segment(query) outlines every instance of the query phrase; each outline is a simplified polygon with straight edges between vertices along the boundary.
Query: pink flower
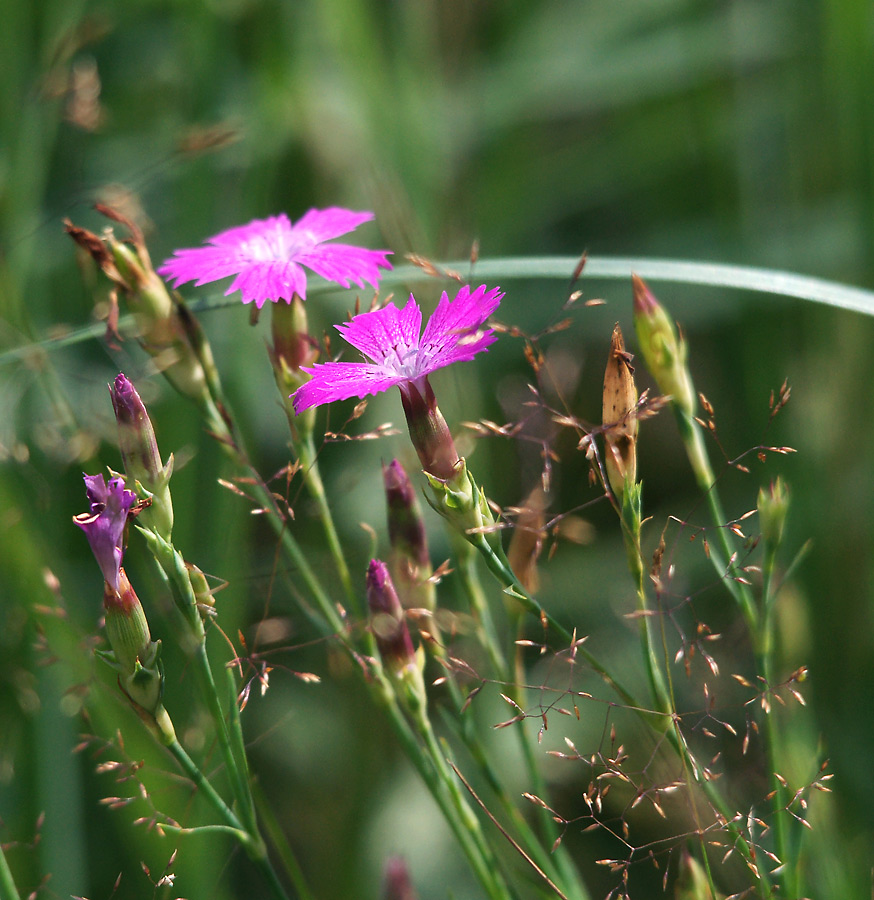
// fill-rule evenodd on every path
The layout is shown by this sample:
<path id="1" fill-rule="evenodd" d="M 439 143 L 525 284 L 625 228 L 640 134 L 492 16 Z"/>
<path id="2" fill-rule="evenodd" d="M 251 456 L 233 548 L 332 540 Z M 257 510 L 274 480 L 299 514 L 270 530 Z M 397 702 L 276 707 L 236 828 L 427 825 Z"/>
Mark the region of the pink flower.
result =
<path id="1" fill-rule="evenodd" d="M 336 326 L 346 340 L 373 362 L 330 362 L 303 369 L 313 377 L 293 394 L 294 411 L 298 414 L 311 407 L 356 396 L 360 398 L 398 386 L 406 401 L 414 387 L 419 395 L 425 395 L 428 374 L 453 363 L 471 360 L 478 353 L 487 349 L 496 339 L 492 329 L 483 328 L 485 322 L 498 306 L 504 295 L 498 287 L 487 291 L 484 284 L 472 291 L 468 286 L 462 287 L 452 302 L 444 292 L 434 313 L 421 334 L 421 310 L 412 294 L 403 309 L 398 311 L 393 302 L 379 309 L 356 316 L 350 321 Z"/>
<path id="2" fill-rule="evenodd" d="M 392 269 L 387 257 L 390 251 L 373 251 L 341 243 L 328 244 L 324 242 L 351 231 L 374 217 L 372 212 L 355 212 L 336 207 L 321 210 L 311 209 L 295 224 L 284 214 L 229 229 L 207 240 L 209 246 L 179 250 L 158 269 L 159 274 L 173 281 L 175 287 L 194 280 L 197 286 L 236 275 L 225 295 L 240 289 L 243 303 L 254 302 L 260 309 L 267 300 L 291 302 L 295 294 L 306 300 L 306 274 L 302 267 L 306 266 L 317 274 L 346 288 L 353 282 L 362 288 L 365 282 L 376 290 L 381 268 Z"/>

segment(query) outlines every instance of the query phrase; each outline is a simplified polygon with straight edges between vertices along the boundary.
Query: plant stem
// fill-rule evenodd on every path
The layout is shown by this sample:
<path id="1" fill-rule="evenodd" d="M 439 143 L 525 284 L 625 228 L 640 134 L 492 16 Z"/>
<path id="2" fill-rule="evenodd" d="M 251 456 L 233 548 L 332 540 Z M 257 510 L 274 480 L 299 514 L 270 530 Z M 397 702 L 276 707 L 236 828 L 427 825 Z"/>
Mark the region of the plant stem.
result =
<path id="1" fill-rule="evenodd" d="M 254 839 L 261 840 L 255 818 L 254 805 L 248 779 L 241 769 L 241 764 L 235 755 L 227 722 L 220 702 L 204 642 L 200 642 L 193 655 L 194 671 L 204 700 L 211 715 L 233 794 L 238 804 L 245 829 Z"/>
<path id="2" fill-rule="evenodd" d="M 188 755 L 178 741 L 174 741 L 167 746 L 185 772 L 230 827 L 250 858 L 261 871 L 269 885 L 276 900 L 290 900 L 269 859 L 265 845 L 259 834 L 249 832 L 213 787 L 211 783 Z"/>
<path id="3" fill-rule="evenodd" d="M 302 473 L 306 486 L 317 505 L 329 551 L 333 559 L 350 608 L 354 614 L 360 616 L 362 612 L 359 597 L 354 588 L 345 557 L 336 529 L 319 470 L 317 453 L 310 433 L 305 438 L 292 443 L 302 467 Z"/>
<path id="4" fill-rule="evenodd" d="M 295 887 L 300 900 L 315 900 L 315 896 L 310 890 L 300 865 L 292 850 L 270 805 L 266 800 L 262 791 L 256 785 L 253 790 L 259 817 L 272 843 L 289 879 Z"/>
<path id="5" fill-rule="evenodd" d="M 2 845 L 0 845 L 0 900 L 20 900 L 20 896 L 14 881 L 13 876 L 4 852 Z"/>
<path id="6" fill-rule="evenodd" d="M 479 641 L 485 650 L 492 668 L 498 678 L 506 679 L 507 665 L 499 645 L 494 624 L 476 567 L 476 552 L 467 540 L 459 536 L 454 529 L 449 528 L 450 541 L 453 547 L 458 566 L 457 571 L 473 617 L 476 624 Z"/>
<path id="7" fill-rule="evenodd" d="M 446 757 L 437 740 L 426 711 L 423 706 L 413 712 L 413 719 L 426 748 L 435 773 L 435 786 L 448 796 L 449 806 L 443 810 L 457 834 L 462 830 L 472 845 L 469 857 L 485 889 L 493 900 L 508 900 L 513 896 L 500 873 L 496 859 L 482 832 L 479 820 L 469 805 L 456 777 L 446 761 Z"/>
<path id="8" fill-rule="evenodd" d="M 410 760 L 416 768 L 437 804 L 478 879 L 491 900 L 509 900 L 512 896 L 497 867 L 491 850 L 484 841 L 478 820 L 459 791 L 457 784 L 433 735 L 426 711 L 422 710 L 413 713 L 413 717 L 427 748 L 426 753 L 410 727 L 398 703 L 394 687 L 380 667 L 376 668 L 374 679 L 370 684 L 372 695 L 387 713 L 394 731 Z"/>
<path id="9" fill-rule="evenodd" d="M 735 564 L 735 551 L 727 535 L 726 520 L 716 486 L 716 481 L 703 440 L 700 427 L 688 413 L 673 404 L 680 434 L 698 486 L 705 497 L 716 532 L 719 549 L 710 546 L 709 551 L 710 558 L 717 571 L 724 579 L 727 588 L 738 604 L 745 618 L 751 635 L 757 635 L 759 626 L 758 615 L 753 597 L 748 585 L 739 580 L 740 574 Z"/>
<path id="10" fill-rule="evenodd" d="M 775 852 L 783 866 L 777 877 L 787 898 L 798 896 L 796 860 L 789 860 L 789 845 L 786 823 L 787 790 L 777 776 L 777 762 L 780 756 L 780 736 L 775 719 L 775 710 L 769 707 L 764 717 L 765 739 L 770 786 L 773 796 L 773 821 Z M 761 630 L 757 650 L 757 661 L 759 670 L 764 681 L 764 690 L 770 692 L 774 676 L 775 641 L 774 614 L 774 595 L 771 590 L 776 561 L 776 547 L 766 545 L 763 567 L 762 608 Z"/>
<path id="11" fill-rule="evenodd" d="M 215 789 L 210 781 L 194 762 L 177 740 L 166 745 L 185 773 L 233 831 L 238 841 L 251 853 L 252 846 L 251 837 L 237 816 Z"/>
<path id="12" fill-rule="evenodd" d="M 581 881 L 579 872 L 570 859 L 564 845 L 560 843 L 552 855 L 545 850 L 541 841 L 529 826 L 515 803 L 511 799 L 490 764 L 470 725 L 466 719 L 462 725 L 462 737 L 496 794 L 502 806 L 515 824 L 533 857 L 553 881 L 563 880 L 568 891 L 576 900 L 588 900 L 588 894 Z M 481 641 L 487 652 L 495 675 L 500 681 L 511 685 L 511 691 L 517 703 L 523 704 L 524 681 L 520 665 L 515 665 L 512 679 L 505 660 L 499 648 L 490 612 L 480 580 L 476 571 L 474 547 L 450 528 L 450 538 L 454 545 L 459 574 L 472 611 L 476 618 Z M 524 729 L 515 728 L 533 791 L 540 798 L 546 794 L 546 787 Z M 559 836 L 556 825 L 548 809 L 537 805 L 538 815 L 543 833 L 551 846 Z M 450 678 L 450 690 L 458 688 L 454 679 Z"/>

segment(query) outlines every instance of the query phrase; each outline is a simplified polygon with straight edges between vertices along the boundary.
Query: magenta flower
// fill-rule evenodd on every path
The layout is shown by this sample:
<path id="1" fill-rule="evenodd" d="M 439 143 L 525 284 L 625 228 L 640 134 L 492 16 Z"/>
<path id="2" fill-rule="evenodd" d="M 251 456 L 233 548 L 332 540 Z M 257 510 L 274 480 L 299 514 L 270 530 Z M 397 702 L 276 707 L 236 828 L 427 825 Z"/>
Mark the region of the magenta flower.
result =
<path id="1" fill-rule="evenodd" d="M 391 251 L 375 251 L 338 243 L 329 244 L 325 242 L 351 231 L 374 217 L 372 212 L 355 212 L 336 207 L 321 210 L 311 209 L 294 225 L 284 213 L 227 230 L 205 241 L 209 246 L 179 250 L 158 269 L 158 273 L 174 282 L 175 287 L 193 280 L 197 286 L 236 275 L 225 295 L 240 289 L 243 303 L 255 302 L 259 310 L 267 300 L 290 302 L 295 295 L 306 300 L 306 279 L 305 266 L 324 278 L 348 288 L 352 282 L 361 287 L 366 283 L 377 289 L 381 268 L 392 269 L 386 257 Z"/>
<path id="2" fill-rule="evenodd" d="M 462 287 L 452 302 L 444 292 L 434 313 L 421 334 L 421 310 L 412 294 L 403 310 L 398 310 L 392 302 L 379 309 L 356 316 L 350 321 L 336 326 L 350 344 L 370 358 L 372 362 L 330 362 L 303 369 L 313 377 L 293 394 L 295 412 L 299 414 L 310 407 L 339 400 L 379 393 L 397 385 L 406 401 L 414 387 L 420 395 L 425 395 L 427 375 L 452 363 L 471 360 L 478 353 L 487 349 L 496 339 L 492 329 L 483 328 L 485 322 L 498 306 L 504 295 L 498 287 L 487 291 L 484 284 L 472 291 L 468 286 Z"/>
<path id="3" fill-rule="evenodd" d="M 84 478 L 90 511 L 73 517 L 73 521 L 84 531 L 106 581 L 117 593 L 119 589 L 119 571 L 123 554 L 122 539 L 129 512 L 136 501 L 136 494 L 125 489 L 123 478 L 112 477 L 107 485 L 102 474 L 91 476 L 85 474 Z"/>

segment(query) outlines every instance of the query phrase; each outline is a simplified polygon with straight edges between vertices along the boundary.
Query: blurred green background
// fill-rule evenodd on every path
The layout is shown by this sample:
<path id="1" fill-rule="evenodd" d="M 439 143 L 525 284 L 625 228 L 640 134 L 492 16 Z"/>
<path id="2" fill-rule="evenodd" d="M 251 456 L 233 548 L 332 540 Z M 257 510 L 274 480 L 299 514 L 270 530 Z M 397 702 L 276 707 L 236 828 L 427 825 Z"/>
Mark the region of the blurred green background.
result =
<path id="1" fill-rule="evenodd" d="M 140 860 L 156 880 L 178 842 L 174 897 L 258 896 L 244 858 L 215 839 L 162 840 L 130 822 L 147 807 L 109 811 L 98 798 L 132 791 L 96 769 L 95 745 L 73 756 L 82 732 L 110 738 L 120 726 L 130 759 L 146 758 L 154 803 L 194 822 L 204 811 L 169 776 L 88 651 L 99 620 L 100 574 L 71 516 L 85 509 L 81 472 L 120 466 L 106 384 L 123 368 L 149 401 L 162 452 L 175 452 L 176 545 L 201 568 L 230 583 L 218 597 L 222 626 L 231 637 L 270 614 L 283 646 L 294 649 L 313 637 L 296 612 L 284 571 L 274 574 L 272 534 L 215 481 L 233 474 L 185 402 L 171 393 L 132 341 L 114 350 L 97 336 L 71 345 L 22 348 L 93 322 L 93 294 L 61 225 L 64 217 L 98 231 L 95 200 L 139 208 L 154 261 L 250 218 L 331 205 L 375 210 L 377 223 L 359 231 L 361 242 L 444 260 L 466 258 L 476 238 L 483 257 L 580 253 L 667 257 L 774 267 L 874 288 L 874 20 L 869 2 L 784 0 L 470 3 L 459 0 L 128 0 L 124 3 L 1 0 L 0 64 L 0 836 L 25 894 L 48 875 L 41 897 L 152 897 Z M 831 757 L 836 795 L 813 840 L 821 897 L 870 892 L 874 672 L 872 594 L 874 323 L 862 316 L 775 297 L 653 283 L 655 292 L 687 330 L 696 385 L 713 401 L 725 450 L 732 456 L 763 440 L 769 392 L 788 377 L 793 399 L 765 439 L 800 451 L 724 480 L 729 515 L 753 508 L 757 488 L 781 472 L 793 487 L 790 548 L 812 539 L 812 550 L 785 596 L 780 673 L 809 665 L 808 711 L 794 710 L 786 731 L 811 779 L 822 754 Z M 276 654 L 268 694 L 254 698 L 244 717 L 257 774 L 319 897 L 377 897 L 385 855 L 406 853 L 422 898 L 477 895 L 446 831 L 353 677 L 319 645 Z M 265 335 L 234 302 L 201 317 L 261 472 L 271 474 L 287 462 L 284 427 L 264 349 Z M 545 572 L 547 597 L 583 630 L 620 647 L 633 636 L 621 617 L 633 601 L 615 524 L 596 509 L 594 544 L 562 548 Z M 323 457 L 354 570 L 362 572 L 373 547 L 357 522 L 376 528 L 385 552 L 378 460 L 409 454 L 403 434 L 392 441 L 328 446 Z M 486 358 L 434 381 L 449 422 L 513 417 L 529 374 L 519 341 L 506 337 Z M 577 415 L 598 419 L 603 365 L 614 320 L 630 330 L 630 284 L 582 279 L 586 297 L 604 297 L 607 306 L 580 312 L 552 348 L 582 372 L 572 394 Z M 640 447 L 646 498 L 658 523 L 671 513 L 704 523 L 671 419 L 665 415 L 646 427 Z M 536 481 L 538 464 L 523 447 L 495 440 L 479 443 L 471 463 L 498 503 L 517 503 Z M 534 331 L 557 318 L 568 291 L 564 282 L 509 283 L 499 319 Z M 570 440 L 557 472 L 558 508 L 568 509 L 592 498 Z M 187 709 L 184 664 L 167 639 L 170 711 Z M 316 333 L 339 321 L 354 301 L 350 294 L 309 305 Z M 126 563 L 144 599 L 160 593 L 142 549 L 132 546 Z M 372 402 L 363 427 L 403 419 L 396 396 Z M 211 758 L 195 713 L 185 733 L 195 750 Z M 718 619 L 728 596 L 712 590 L 706 614 Z M 567 778 L 565 800 L 571 810 L 585 784 Z M 316 671 L 324 683 L 307 686 L 290 671 Z M 636 896 L 660 895 L 657 882 L 642 882 Z M 448 553 L 434 521 L 436 562 Z M 297 512 L 304 542 L 310 530 L 304 503 Z M 604 854 L 575 838 L 582 859 Z"/>

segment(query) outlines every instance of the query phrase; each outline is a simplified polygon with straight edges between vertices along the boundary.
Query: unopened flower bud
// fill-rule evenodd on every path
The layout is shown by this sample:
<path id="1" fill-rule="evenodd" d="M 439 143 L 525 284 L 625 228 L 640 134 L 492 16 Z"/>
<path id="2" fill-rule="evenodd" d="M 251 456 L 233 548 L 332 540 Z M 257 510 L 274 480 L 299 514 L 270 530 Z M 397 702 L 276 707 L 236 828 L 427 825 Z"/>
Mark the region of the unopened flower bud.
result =
<path id="1" fill-rule="evenodd" d="M 771 483 L 768 490 L 763 488 L 759 491 L 757 503 L 761 532 L 766 545 L 776 548 L 781 544 L 790 502 L 790 492 L 785 482 L 779 477 Z"/>
<path id="2" fill-rule="evenodd" d="M 638 396 L 633 376 L 632 357 L 625 349 L 621 328 L 617 322 L 613 330 L 610 353 L 604 376 L 602 414 L 605 442 L 605 467 L 610 487 L 620 504 L 628 486 L 636 482 L 637 462 L 636 443 L 639 423 L 636 413 Z"/>
<path id="3" fill-rule="evenodd" d="M 145 407 L 137 391 L 124 374 L 120 373 L 109 388 L 118 426 L 119 444 L 127 476 L 137 481 L 152 495 L 152 504 L 143 514 L 143 521 L 152 525 L 163 535 L 169 539 L 173 523 L 173 510 L 169 487 L 169 481 L 173 466 L 172 455 L 165 467 L 160 457 L 153 427 Z"/>
<path id="4" fill-rule="evenodd" d="M 371 618 L 371 626 L 382 661 L 387 668 L 396 673 L 401 673 L 405 668 L 417 668 L 417 661 L 406 619 L 387 567 L 384 562 L 374 559 L 369 564 L 366 581 L 368 606 Z"/>
<path id="5" fill-rule="evenodd" d="M 412 443 L 419 457 L 423 470 L 431 476 L 445 480 L 451 479 L 455 473 L 459 458 L 448 426 L 436 403 L 436 398 L 426 376 L 416 381 L 410 381 L 399 385 L 404 410 Z"/>
<path id="6" fill-rule="evenodd" d="M 387 466 L 382 467 L 386 494 L 389 541 L 391 546 L 390 569 L 402 606 L 406 609 L 419 608 L 433 610 L 435 606 L 435 587 L 429 579 L 433 573 L 428 548 L 425 526 L 415 492 L 408 475 L 399 461 L 395 459 Z"/>
<path id="7" fill-rule="evenodd" d="M 133 672 L 138 660 L 142 662 L 150 657 L 152 644 L 149 626 L 141 604 L 122 567 L 119 571 L 119 585 L 117 590 L 105 582 L 104 599 L 105 625 L 107 637 L 121 671 L 128 673 Z"/>
<path id="8" fill-rule="evenodd" d="M 416 893 L 413 887 L 406 861 L 401 857 L 393 857 L 386 861 L 384 879 L 384 900 L 416 900 Z"/>
<path id="9" fill-rule="evenodd" d="M 674 403 L 689 416 L 694 415 L 696 405 L 691 379 L 687 366 L 687 346 L 682 336 L 678 336 L 671 319 L 640 277 L 633 274 L 634 320 L 641 352 L 648 368 L 663 394 L 670 395 Z"/>
<path id="10" fill-rule="evenodd" d="M 104 601 L 105 627 L 112 654 L 103 654 L 118 672 L 119 686 L 140 712 L 154 720 L 160 710 L 163 691 L 163 672 L 160 662 L 160 642 L 152 642 L 148 623 L 143 608 L 123 569 L 119 572 L 119 591 L 114 590 L 109 584 L 105 584 Z"/>
<path id="11" fill-rule="evenodd" d="M 272 305 L 271 328 L 273 342 L 272 355 L 275 361 L 281 361 L 289 372 L 301 374 L 299 370 L 304 366 L 311 366 L 317 361 L 319 354 L 318 344 L 309 333 L 305 305 L 299 296 L 295 295 L 291 301 L 277 301 Z M 308 380 L 307 376 L 303 374 L 303 381 Z"/>

